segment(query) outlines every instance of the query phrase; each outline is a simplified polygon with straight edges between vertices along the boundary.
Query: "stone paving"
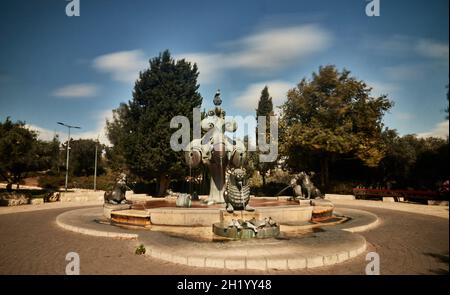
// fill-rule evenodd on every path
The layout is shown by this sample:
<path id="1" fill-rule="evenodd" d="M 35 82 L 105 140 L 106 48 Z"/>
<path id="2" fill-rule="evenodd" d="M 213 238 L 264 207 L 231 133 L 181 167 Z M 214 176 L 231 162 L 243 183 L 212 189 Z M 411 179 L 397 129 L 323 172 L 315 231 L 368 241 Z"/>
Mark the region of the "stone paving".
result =
<path id="1" fill-rule="evenodd" d="M 266 271 L 234 270 L 194 267 L 166 262 L 159 259 L 134 254 L 137 244 L 137 240 L 124 240 L 89 236 L 66 231 L 56 225 L 56 216 L 66 211 L 73 210 L 74 206 L 63 208 L 23 212 L 14 214 L 0 214 L 0 274 L 63 274 L 66 265 L 65 256 L 70 250 L 80 254 L 81 274 L 261 274 L 364 274 L 366 263 L 364 254 L 340 264 L 305 270 L 270 270 Z M 381 274 L 448 274 L 448 257 L 449 239 L 448 208 L 433 208 L 433 214 L 416 214 L 402 210 L 384 209 L 382 205 L 371 207 L 356 201 L 346 204 L 337 204 L 337 209 L 345 207 L 367 210 L 379 216 L 382 221 L 376 228 L 360 233 L 368 242 L 368 251 L 376 251 L 381 257 Z M 416 205 L 425 208 L 431 206 Z M 417 206 L 413 211 L 418 211 Z"/>

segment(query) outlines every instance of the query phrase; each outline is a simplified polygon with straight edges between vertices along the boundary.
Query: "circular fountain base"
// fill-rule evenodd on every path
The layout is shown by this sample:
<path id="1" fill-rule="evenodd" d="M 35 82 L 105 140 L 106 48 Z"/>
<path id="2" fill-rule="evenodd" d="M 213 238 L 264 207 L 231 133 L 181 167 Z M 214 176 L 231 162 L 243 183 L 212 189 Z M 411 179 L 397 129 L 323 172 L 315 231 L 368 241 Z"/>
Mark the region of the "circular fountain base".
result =
<path id="1" fill-rule="evenodd" d="M 246 239 L 259 238 L 274 238 L 280 236 L 280 226 L 278 225 L 262 228 L 256 231 L 252 229 L 248 228 L 243 228 L 239 229 L 235 227 L 230 227 L 222 223 L 214 223 L 213 226 L 213 233 L 219 236 L 234 240 Z"/>
<path id="2" fill-rule="evenodd" d="M 224 269 L 247 269 L 258 270 L 311 268 L 340 263 L 365 252 L 366 242 L 363 236 L 353 233 L 373 228 L 378 222 L 377 217 L 369 212 L 352 209 L 339 209 L 337 213 L 345 219 L 335 222 L 295 225 L 280 225 L 281 232 L 278 237 L 265 239 L 247 239 L 236 241 L 219 237 L 211 232 L 211 226 L 201 227 L 162 226 L 152 225 L 149 229 L 127 228 L 117 227 L 98 220 L 104 220 L 102 208 L 85 208 L 64 212 L 57 217 L 56 222 L 59 226 L 67 230 L 88 235 L 124 239 L 135 239 L 137 244 L 142 244 L 146 249 L 146 255 L 169 262 L 198 267 L 210 267 Z"/>

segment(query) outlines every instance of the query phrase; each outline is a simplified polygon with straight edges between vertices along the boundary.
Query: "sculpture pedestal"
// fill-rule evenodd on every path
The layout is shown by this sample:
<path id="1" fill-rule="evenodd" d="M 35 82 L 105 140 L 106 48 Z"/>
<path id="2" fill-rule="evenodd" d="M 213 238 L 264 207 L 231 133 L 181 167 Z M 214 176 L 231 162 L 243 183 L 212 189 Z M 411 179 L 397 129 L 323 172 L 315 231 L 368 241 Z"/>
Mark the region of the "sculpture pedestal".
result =
<path id="1" fill-rule="evenodd" d="M 114 211 L 131 209 L 131 205 L 129 204 L 111 204 L 105 203 L 103 206 L 103 214 L 106 218 L 110 219 L 111 217 L 111 213 Z"/>
<path id="2" fill-rule="evenodd" d="M 115 211 L 111 213 L 111 220 L 112 224 L 124 225 L 144 227 L 147 227 L 151 225 L 150 218 L 150 213 L 145 210 L 122 210 L 118 211 Z"/>
<path id="3" fill-rule="evenodd" d="M 219 236 L 228 238 L 236 240 L 244 239 L 259 238 L 269 238 L 276 237 L 280 234 L 280 230 L 279 225 L 260 229 L 256 233 L 253 229 L 245 228 L 239 229 L 235 227 L 228 227 L 221 223 L 214 223 L 213 226 L 213 233 Z"/>
<path id="4" fill-rule="evenodd" d="M 252 212 L 241 210 L 230 213 L 225 210 L 220 210 L 220 223 L 214 223 L 212 229 L 214 234 L 219 236 L 237 240 L 238 239 L 264 238 L 268 238 L 277 237 L 280 233 L 280 228 L 278 224 L 270 226 L 269 225 L 255 229 L 256 228 L 251 228 L 246 225 L 247 222 L 253 219 L 260 221 L 264 219 L 260 212 L 256 211 Z M 232 226 L 233 222 L 235 223 L 239 223 L 240 227 Z"/>
<path id="5" fill-rule="evenodd" d="M 260 213 L 256 211 L 250 212 L 251 211 L 239 210 L 240 211 L 235 210 L 234 212 L 230 213 L 225 210 L 220 210 L 220 223 L 229 224 L 233 219 L 236 220 L 241 220 L 245 221 L 250 220 L 254 218 L 257 220 L 263 219 Z"/>

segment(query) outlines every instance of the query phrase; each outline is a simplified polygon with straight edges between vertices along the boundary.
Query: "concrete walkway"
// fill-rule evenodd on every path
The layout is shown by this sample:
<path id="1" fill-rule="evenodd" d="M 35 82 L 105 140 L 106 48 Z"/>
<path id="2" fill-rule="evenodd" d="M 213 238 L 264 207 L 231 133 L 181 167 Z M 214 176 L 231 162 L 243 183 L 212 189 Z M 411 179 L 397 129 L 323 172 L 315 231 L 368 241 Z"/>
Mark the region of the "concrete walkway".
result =
<path id="1" fill-rule="evenodd" d="M 0 215 L 0 274 L 64 274 L 67 262 L 64 258 L 68 252 L 77 252 L 80 256 L 81 274 L 178 274 L 182 275 L 205 274 L 364 274 L 367 263 L 363 254 L 339 264 L 309 269 L 287 270 L 270 269 L 265 271 L 253 270 L 234 270 L 214 268 L 202 268 L 173 263 L 147 256 L 134 255 L 134 251 L 139 244 L 137 240 L 124 240 L 90 236 L 74 233 L 60 228 L 55 222 L 57 215 L 75 208 L 56 209 L 33 211 L 22 213 Z M 377 227 L 360 233 L 367 241 L 367 251 L 375 251 L 380 255 L 381 261 L 380 269 L 382 274 L 448 274 L 449 224 L 447 219 L 432 216 L 372 207 L 350 206 L 355 209 L 362 209 L 376 214 L 382 220 Z M 338 204 L 337 210 L 344 208 Z"/>
<path id="2" fill-rule="evenodd" d="M 449 206 L 428 205 L 400 202 L 385 202 L 373 200 L 341 200 L 333 199 L 333 203 L 338 206 L 353 206 L 384 209 L 421 214 L 439 217 L 449 219 Z"/>
<path id="3" fill-rule="evenodd" d="M 6 207 L 0 207 L 0 215 L 10 214 L 15 213 L 20 213 L 37 211 L 46 210 L 56 209 L 69 208 L 81 207 L 92 206 L 99 206 L 103 205 L 103 201 L 89 201 L 85 202 L 61 202 L 45 203 L 37 205 L 31 205 L 33 204 L 26 205 Z"/>

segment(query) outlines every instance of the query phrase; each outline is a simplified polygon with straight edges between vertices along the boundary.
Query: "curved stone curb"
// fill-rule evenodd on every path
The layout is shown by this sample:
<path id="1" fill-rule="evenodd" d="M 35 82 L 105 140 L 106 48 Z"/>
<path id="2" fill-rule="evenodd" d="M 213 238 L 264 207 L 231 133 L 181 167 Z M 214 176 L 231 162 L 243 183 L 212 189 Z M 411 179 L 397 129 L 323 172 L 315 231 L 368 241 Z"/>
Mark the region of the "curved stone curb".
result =
<path id="1" fill-rule="evenodd" d="M 287 240 L 281 240 L 271 239 L 246 242 L 239 241 L 223 243 L 201 242 L 189 240 L 158 231 L 139 231 L 127 230 L 93 222 L 94 218 L 101 218 L 103 210 L 99 208 L 77 209 L 60 214 L 56 220 L 57 224 L 63 228 L 75 232 L 100 237 L 131 239 L 138 239 L 145 247 L 148 256 L 174 263 L 197 267 L 223 268 L 233 270 L 243 269 L 264 271 L 272 269 L 291 270 L 320 267 L 340 263 L 357 256 L 365 251 L 367 245 L 364 237 L 355 233 L 375 227 L 379 223 L 377 215 L 362 210 L 341 208 L 336 210 L 339 214 L 351 217 L 350 221 L 330 227 L 326 226 L 320 227 L 325 231 Z"/>
<path id="2" fill-rule="evenodd" d="M 99 237 L 103 237 L 125 239 L 137 239 L 139 234 L 133 233 L 129 233 L 118 231 L 112 231 L 107 229 L 112 227 L 108 225 L 97 224 L 93 223 L 93 219 L 101 217 L 102 212 L 102 208 L 94 208 L 95 210 L 100 212 L 100 214 L 95 214 L 93 208 L 87 209 L 79 209 L 66 212 L 61 214 L 56 217 L 56 224 L 62 228 L 74 232 L 87 235 Z M 88 213 L 89 218 L 82 218 L 82 213 Z M 93 224 L 89 224 L 90 221 Z"/>
<path id="3" fill-rule="evenodd" d="M 163 233 L 147 234 L 140 234 L 139 240 L 145 247 L 148 256 L 174 263 L 197 267 L 223 268 L 231 270 L 259 270 L 266 271 L 271 269 L 286 270 L 294 270 L 326 266 L 340 263 L 357 256 L 365 251 L 367 246 L 366 241 L 363 236 L 343 231 L 326 231 L 316 235 L 308 241 L 291 244 L 287 241 L 280 242 L 279 246 L 274 247 L 263 242 L 259 245 L 250 245 L 246 248 L 232 247 L 222 249 L 213 243 L 202 243 L 208 246 L 195 242 L 169 237 L 162 237 Z M 321 240 L 320 235 L 328 235 Z M 187 254 L 188 245 L 190 250 Z"/>
<path id="4" fill-rule="evenodd" d="M 380 223 L 378 216 L 372 213 L 363 210 L 344 208 L 334 209 L 335 214 L 346 216 L 353 218 L 345 223 L 342 223 L 331 228 L 333 229 L 343 230 L 354 233 L 366 231 L 377 227 Z"/>

